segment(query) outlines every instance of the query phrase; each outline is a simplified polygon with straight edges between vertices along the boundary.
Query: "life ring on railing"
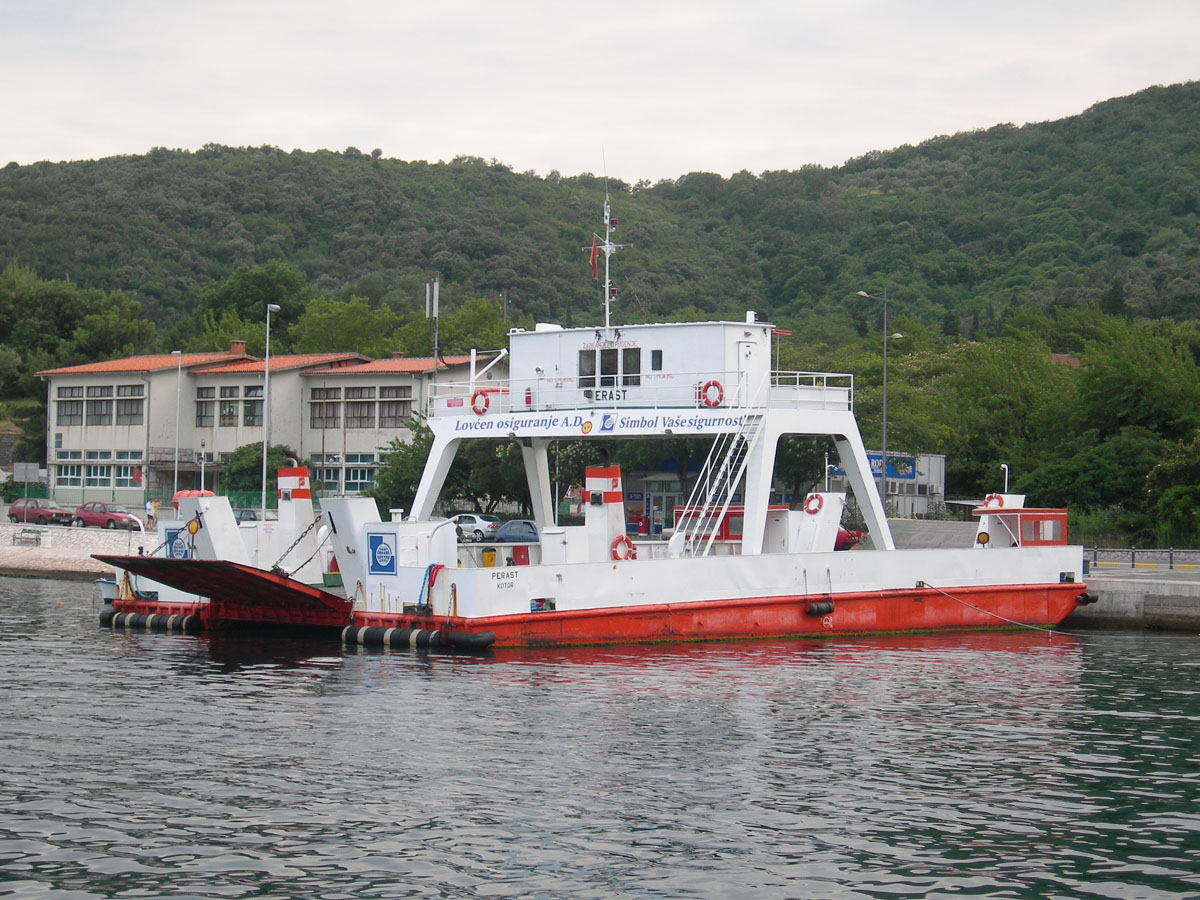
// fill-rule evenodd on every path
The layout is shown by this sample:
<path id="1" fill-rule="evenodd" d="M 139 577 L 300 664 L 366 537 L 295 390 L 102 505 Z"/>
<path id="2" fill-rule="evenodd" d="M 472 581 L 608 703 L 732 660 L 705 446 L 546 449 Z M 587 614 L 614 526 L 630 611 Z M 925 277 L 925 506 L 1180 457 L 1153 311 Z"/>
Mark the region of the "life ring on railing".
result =
<path id="1" fill-rule="evenodd" d="M 620 534 L 613 541 L 611 547 L 611 551 L 613 559 L 619 561 L 624 561 L 637 558 L 636 548 L 630 538 L 625 534 Z"/>
<path id="2" fill-rule="evenodd" d="M 478 415 L 482 415 L 488 411 L 490 401 L 490 397 L 488 393 L 482 390 L 476 390 L 473 394 L 471 400 L 471 407 L 474 413 Z"/>
<path id="3" fill-rule="evenodd" d="M 723 388 L 719 381 L 714 379 L 705 383 L 700 392 L 700 397 L 704 404 L 710 408 L 714 408 L 720 405 L 723 399 Z M 710 389 L 716 388 L 716 394 L 715 398 L 710 395 Z"/>
<path id="4" fill-rule="evenodd" d="M 991 493 L 986 496 L 984 503 L 984 507 L 1004 507 L 1004 500 L 1002 495 L 998 493 Z"/>
<path id="5" fill-rule="evenodd" d="M 819 494 L 814 493 L 807 496 L 803 505 L 804 511 L 809 514 L 815 514 L 820 511 L 823 505 L 823 497 Z"/>

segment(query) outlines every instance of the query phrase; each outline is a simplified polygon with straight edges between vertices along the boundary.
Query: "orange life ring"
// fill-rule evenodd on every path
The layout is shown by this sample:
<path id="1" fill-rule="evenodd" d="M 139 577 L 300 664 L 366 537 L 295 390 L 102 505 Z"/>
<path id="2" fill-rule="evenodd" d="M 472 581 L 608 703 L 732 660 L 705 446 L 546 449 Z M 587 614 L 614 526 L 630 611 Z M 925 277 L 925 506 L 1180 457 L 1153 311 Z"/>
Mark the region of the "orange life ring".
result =
<path id="1" fill-rule="evenodd" d="M 1002 495 L 997 493 L 991 493 L 986 496 L 984 504 L 985 507 L 989 507 L 993 506 L 1000 507 L 1004 507 L 1004 500 Z"/>
<path id="2" fill-rule="evenodd" d="M 490 401 L 490 397 L 488 393 L 482 390 L 476 390 L 473 394 L 471 400 L 471 409 L 478 415 L 483 415 L 488 409 Z"/>
<path id="3" fill-rule="evenodd" d="M 820 511 L 823 505 L 823 497 L 819 494 L 813 494 L 807 495 L 803 507 L 806 513 L 811 514 L 815 514 Z"/>
<path id="4" fill-rule="evenodd" d="M 723 389 L 719 381 L 714 379 L 706 382 L 701 390 L 701 398 L 706 406 L 713 408 L 719 406 L 723 399 Z M 716 395 L 715 399 L 711 397 L 709 392 L 711 388 L 716 388 Z"/>
<path id="5" fill-rule="evenodd" d="M 637 558 L 636 549 L 629 537 L 625 534 L 620 534 L 613 541 L 611 547 L 612 556 L 614 560 L 623 561 Z"/>

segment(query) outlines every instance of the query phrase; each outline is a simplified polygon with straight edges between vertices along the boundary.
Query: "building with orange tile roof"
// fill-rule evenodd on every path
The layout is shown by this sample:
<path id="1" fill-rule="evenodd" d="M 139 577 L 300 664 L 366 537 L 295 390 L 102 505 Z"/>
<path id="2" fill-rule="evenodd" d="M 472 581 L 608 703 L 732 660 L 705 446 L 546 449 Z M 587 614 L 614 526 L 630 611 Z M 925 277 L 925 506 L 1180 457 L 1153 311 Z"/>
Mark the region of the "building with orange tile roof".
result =
<path id="1" fill-rule="evenodd" d="M 65 506 L 103 498 L 139 508 L 149 494 L 166 499 L 178 487 L 218 489 L 222 458 L 239 447 L 263 441 L 264 393 L 264 360 L 246 355 L 244 342 L 235 341 L 228 352 L 145 355 L 41 371 L 48 388 L 48 474 L 52 496 Z M 436 367 L 432 358 L 394 358 L 373 360 L 358 353 L 276 354 L 270 357 L 270 442 L 292 448 L 330 492 L 357 493 L 372 484 L 381 451 L 393 438 L 410 436 L 405 423 L 427 407 L 435 389 L 466 390 L 449 384 L 468 381 L 471 356 L 443 357 Z M 503 377 L 488 372 L 480 378 Z"/>

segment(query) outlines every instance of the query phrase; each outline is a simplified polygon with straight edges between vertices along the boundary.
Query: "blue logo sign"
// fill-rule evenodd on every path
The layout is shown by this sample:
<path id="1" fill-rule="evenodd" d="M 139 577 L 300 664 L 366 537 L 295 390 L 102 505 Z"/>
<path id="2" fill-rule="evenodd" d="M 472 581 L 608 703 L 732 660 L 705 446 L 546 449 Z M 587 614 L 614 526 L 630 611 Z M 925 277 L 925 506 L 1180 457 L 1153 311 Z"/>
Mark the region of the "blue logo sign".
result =
<path id="1" fill-rule="evenodd" d="M 616 417 L 611 414 L 604 414 L 601 421 L 600 430 L 603 432 L 609 432 L 614 431 L 616 422 Z"/>
<path id="2" fill-rule="evenodd" d="M 396 537 L 392 534 L 368 534 L 368 568 L 369 574 L 382 575 L 395 575 L 397 571 L 396 554 Z"/>
<path id="3" fill-rule="evenodd" d="M 186 559 L 190 557 L 187 539 L 187 532 L 183 529 L 166 529 L 166 547 L 168 557 L 176 559 Z"/>

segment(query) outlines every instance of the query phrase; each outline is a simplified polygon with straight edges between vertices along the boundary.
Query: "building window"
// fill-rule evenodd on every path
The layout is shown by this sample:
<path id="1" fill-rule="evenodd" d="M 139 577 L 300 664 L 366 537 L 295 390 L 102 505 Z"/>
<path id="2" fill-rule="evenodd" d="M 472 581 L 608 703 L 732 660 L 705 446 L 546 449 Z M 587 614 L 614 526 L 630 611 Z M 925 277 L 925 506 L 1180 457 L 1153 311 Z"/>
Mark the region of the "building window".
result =
<path id="1" fill-rule="evenodd" d="M 140 486 L 140 478 L 135 477 L 135 471 L 141 468 L 133 465 L 114 465 L 115 487 L 120 488 L 132 488 Z"/>
<path id="2" fill-rule="evenodd" d="M 109 461 L 112 455 L 110 451 L 87 451 L 86 456 L 88 462 L 84 468 L 85 477 L 84 482 L 84 487 L 112 487 L 112 467 L 107 464 L 100 464 L 91 461 Z"/>
<path id="3" fill-rule="evenodd" d="M 262 386 L 245 386 L 243 390 L 243 397 L 250 398 L 262 398 L 264 395 Z"/>
<path id="4" fill-rule="evenodd" d="M 245 400 L 242 402 L 243 410 L 243 424 L 248 427 L 261 427 L 263 423 L 263 400 Z"/>
<path id="5" fill-rule="evenodd" d="M 116 404 L 116 425 L 143 425 L 143 399 L 117 399 Z"/>
<path id="6" fill-rule="evenodd" d="M 215 397 L 215 388 L 210 386 L 211 387 L 197 387 L 196 392 L 196 399 L 211 399 Z"/>
<path id="7" fill-rule="evenodd" d="M 136 385 L 117 385 L 116 397 L 144 397 L 144 385 L 138 384 Z"/>
<path id="8" fill-rule="evenodd" d="M 215 402 L 211 401 L 197 401 L 195 405 L 196 407 L 196 427 L 212 427 L 214 424 L 214 410 Z"/>
<path id="9" fill-rule="evenodd" d="M 112 467 L 107 465 L 94 465 L 90 464 L 86 466 L 85 487 L 110 487 L 112 483 L 111 478 L 111 471 Z"/>
<path id="10" fill-rule="evenodd" d="M 373 481 L 375 470 L 374 466 L 366 466 L 361 464 L 374 462 L 374 454 L 346 454 L 346 460 L 347 466 L 345 472 L 345 493 L 359 493 L 369 488 Z"/>
<path id="11" fill-rule="evenodd" d="M 622 385 L 627 386 L 640 386 L 641 356 L 641 348 L 624 348 L 622 352 Z"/>
<path id="12" fill-rule="evenodd" d="M 84 400 L 59 400 L 57 403 L 57 412 L 56 425 L 83 425 L 83 414 Z"/>
<path id="13" fill-rule="evenodd" d="M 234 400 L 220 400 L 220 419 L 219 423 L 221 427 L 233 427 L 237 425 L 238 413 L 238 401 Z"/>
<path id="14" fill-rule="evenodd" d="M 340 427 L 340 406 L 341 388 L 312 388 L 310 395 L 310 427 L 316 429 L 335 429 Z"/>
<path id="15" fill-rule="evenodd" d="M 59 399 L 83 398 L 83 386 L 75 386 L 73 387 L 58 387 L 56 395 Z"/>
<path id="16" fill-rule="evenodd" d="M 357 388 L 346 388 L 346 400 L 353 400 L 374 399 L 376 394 L 376 387 L 361 387 Z"/>
<path id="17" fill-rule="evenodd" d="M 313 454 L 310 463 L 314 479 L 321 483 L 322 491 L 327 494 L 338 492 L 340 487 L 340 469 L 332 466 L 324 466 L 323 457 L 319 454 Z M 331 462 L 336 461 L 337 457 L 331 454 Z"/>
<path id="18" fill-rule="evenodd" d="M 400 427 L 406 419 L 411 417 L 412 405 L 411 396 L 412 390 L 411 386 L 380 387 L 379 422 L 379 428 L 393 428 Z"/>
<path id="19" fill-rule="evenodd" d="M 375 428 L 375 402 L 353 402 L 347 401 L 346 406 L 346 429 L 357 428 Z"/>
<path id="20" fill-rule="evenodd" d="M 80 487 L 82 484 L 82 466 L 79 464 L 67 464 L 69 465 L 57 464 L 56 486 L 61 487 Z"/>
<path id="21" fill-rule="evenodd" d="M 237 386 L 227 387 L 220 387 L 220 398 L 239 398 L 239 389 Z"/>
<path id="22" fill-rule="evenodd" d="M 56 454 L 56 459 L 61 461 L 82 460 L 82 451 L 74 450 L 75 451 L 59 450 Z"/>
<path id="23" fill-rule="evenodd" d="M 89 386 L 87 389 L 87 397 L 92 398 L 111 398 L 113 395 L 113 387 L 110 385 L 106 386 Z"/>
<path id="24" fill-rule="evenodd" d="M 113 400 L 87 400 L 86 425 L 113 425 Z"/>

